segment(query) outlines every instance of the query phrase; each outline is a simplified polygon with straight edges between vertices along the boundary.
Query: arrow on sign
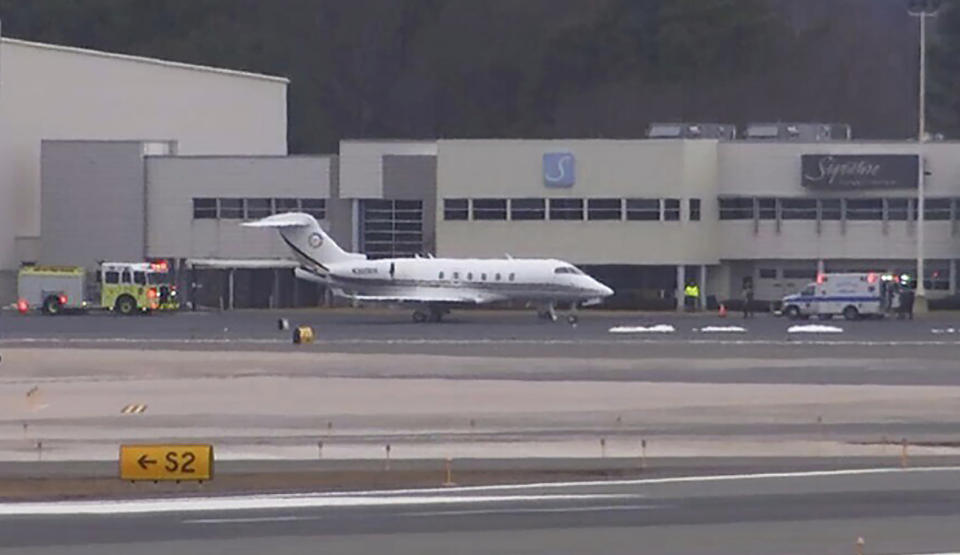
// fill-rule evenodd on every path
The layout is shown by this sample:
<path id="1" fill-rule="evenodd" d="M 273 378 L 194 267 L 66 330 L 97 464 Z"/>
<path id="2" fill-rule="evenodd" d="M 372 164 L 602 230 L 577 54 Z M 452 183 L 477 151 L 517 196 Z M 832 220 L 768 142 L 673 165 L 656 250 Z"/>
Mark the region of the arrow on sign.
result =
<path id="1" fill-rule="evenodd" d="M 157 461 L 152 459 L 147 458 L 146 453 L 140 457 L 137 461 L 139 465 L 143 470 L 147 469 L 147 465 L 157 464 Z"/>

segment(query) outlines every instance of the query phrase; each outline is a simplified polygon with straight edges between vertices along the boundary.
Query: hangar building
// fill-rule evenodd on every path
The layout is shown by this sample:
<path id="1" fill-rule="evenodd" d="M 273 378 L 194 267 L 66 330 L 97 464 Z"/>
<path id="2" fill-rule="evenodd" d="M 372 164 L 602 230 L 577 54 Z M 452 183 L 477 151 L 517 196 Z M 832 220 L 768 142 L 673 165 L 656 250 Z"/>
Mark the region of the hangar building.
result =
<path id="1" fill-rule="evenodd" d="M 142 142 L 142 154 L 170 154 L 173 144 L 180 155 L 249 155 L 282 156 L 287 154 L 286 92 L 288 81 L 282 78 L 5 38 L 0 41 L 0 302 L 9 302 L 15 293 L 16 271 L 22 262 L 36 262 L 42 258 L 41 231 L 41 142 L 45 140 L 161 140 Z M 106 196 L 95 199 L 109 219 L 104 222 L 104 233 L 124 227 L 124 233 L 143 234 L 143 224 L 137 213 L 124 212 L 123 208 L 137 201 L 134 193 L 125 197 Z M 101 253 L 104 257 L 125 256 L 130 252 L 122 248 L 115 253 Z M 85 214 L 77 212 L 72 218 L 81 219 Z M 117 210 L 108 209 L 117 202 Z"/>

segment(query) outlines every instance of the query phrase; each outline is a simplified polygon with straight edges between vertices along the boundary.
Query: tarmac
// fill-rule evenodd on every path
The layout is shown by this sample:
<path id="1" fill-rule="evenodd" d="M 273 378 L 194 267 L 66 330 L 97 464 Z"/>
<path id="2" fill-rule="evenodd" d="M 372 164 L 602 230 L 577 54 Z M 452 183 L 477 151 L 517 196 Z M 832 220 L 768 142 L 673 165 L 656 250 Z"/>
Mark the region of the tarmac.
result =
<path id="1" fill-rule="evenodd" d="M 399 312 L 339 310 L 162 314 L 133 319 L 101 314 L 51 317 L 4 314 L 0 352 L 0 461 L 113 460 L 120 442 L 205 441 L 216 443 L 218 460 L 381 459 L 388 444 L 394 459 L 495 458 L 637 458 L 645 441 L 648 456 L 896 457 L 900 441 L 908 439 L 912 455 L 953 456 L 960 437 L 960 376 L 952 313 L 911 321 L 829 322 L 842 333 L 788 333 L 796 323 L 765 315 L 743 320 L 706 315 L 583 313 L 578 324 L 540 322 L 526 312 L 464 312 L 444 325 L 412 324 Z M 322 339 L 310 345 L 292 345 L 289 330 L 277 329 L 280 317 L 314 326 Z M 614 333 L 612 327 L 673 326 L 673 333 Z M 721 325 L 742 327 L 744 331 L 700 332 Z"/>

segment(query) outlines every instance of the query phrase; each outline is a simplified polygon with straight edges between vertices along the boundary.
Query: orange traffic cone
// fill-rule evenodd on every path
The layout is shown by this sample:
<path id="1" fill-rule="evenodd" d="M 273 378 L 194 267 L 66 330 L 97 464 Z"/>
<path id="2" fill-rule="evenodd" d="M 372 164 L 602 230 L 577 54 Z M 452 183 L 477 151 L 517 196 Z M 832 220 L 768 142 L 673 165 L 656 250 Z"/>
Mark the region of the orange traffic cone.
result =
<path id="1" fill-rule="evenodd" d="M 726 305 L 721 303 L 719 307 L 718 316 L 721 317 L 726 317 L 727 313 Z"/>

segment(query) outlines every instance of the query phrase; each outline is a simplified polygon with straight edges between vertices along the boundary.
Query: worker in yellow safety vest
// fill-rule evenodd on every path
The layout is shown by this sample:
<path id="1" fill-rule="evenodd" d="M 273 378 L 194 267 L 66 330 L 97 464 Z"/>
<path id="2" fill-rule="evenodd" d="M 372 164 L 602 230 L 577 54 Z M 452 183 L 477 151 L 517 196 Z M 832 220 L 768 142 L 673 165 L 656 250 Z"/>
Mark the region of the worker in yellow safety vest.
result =
<path id="1" fill-rule="evenodd" d="M 700 289 L 698 285 L 694 283 L 687 284 L 684 289 L 685 297 L 685 306 L 690 310 L 695 310 L 699 302 L 700 293 Z"/>

